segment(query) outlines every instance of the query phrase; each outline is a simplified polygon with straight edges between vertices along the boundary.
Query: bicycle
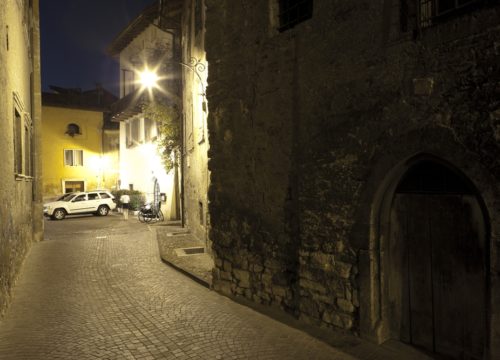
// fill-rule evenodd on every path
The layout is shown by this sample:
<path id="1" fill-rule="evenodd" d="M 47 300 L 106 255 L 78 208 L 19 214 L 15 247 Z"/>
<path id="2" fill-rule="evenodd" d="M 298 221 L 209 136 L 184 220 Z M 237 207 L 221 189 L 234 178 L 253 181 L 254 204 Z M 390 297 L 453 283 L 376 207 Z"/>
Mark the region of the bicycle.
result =
<path id="1" fill-rule="evenodd" d="M 155 207 L 148 203 L 144 205 L 139 209 L 138 216 L 139 221 L 143 223 L 153 223 L 159 221 L 164 221 L 164 216 L 162 212 L 160 207 Z"/>

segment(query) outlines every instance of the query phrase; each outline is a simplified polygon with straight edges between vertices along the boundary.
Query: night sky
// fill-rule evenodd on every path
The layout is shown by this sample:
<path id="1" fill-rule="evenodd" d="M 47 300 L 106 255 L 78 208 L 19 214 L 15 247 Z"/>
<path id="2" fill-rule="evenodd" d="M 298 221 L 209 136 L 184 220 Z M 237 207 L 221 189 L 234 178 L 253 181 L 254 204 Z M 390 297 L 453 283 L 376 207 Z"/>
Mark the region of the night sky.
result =
<path id="1" fill-rule="evenodd" d="M 95 88 L 96 83 L 100 83 L 107 89 L 118 95 L 118 77 L 119 73 L 117 61 L 107 55 L 105 49 L 120 31 L 146 7 L 154 0 L 40 0 L 42 83 L 42 91 L 48 91 L 50 85 L 81 88 L 85 90 Z"/>

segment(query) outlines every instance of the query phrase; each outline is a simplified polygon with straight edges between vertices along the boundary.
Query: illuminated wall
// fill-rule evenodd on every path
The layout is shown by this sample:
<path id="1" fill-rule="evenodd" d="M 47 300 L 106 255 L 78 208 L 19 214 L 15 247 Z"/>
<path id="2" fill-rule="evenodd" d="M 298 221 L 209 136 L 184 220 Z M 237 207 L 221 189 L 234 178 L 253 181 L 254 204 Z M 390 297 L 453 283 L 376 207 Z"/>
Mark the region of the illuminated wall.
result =
<path id="1" fill-rule="evenodd" d="M 171 190 L 173 183 L 173 174 L 167 174 L 164 168 L 155 141 L 146 141 L 144 138 L 144 119 L 140 116 L 138 116 L 120 124 L 120 187 L 123 189 L 129 189 L 138 190 L 144 193 L 148 201 L 153 201 L 153 192 L 154 176 L 158 179 L 160 186 L 160 191 L 166 193 L 169 199 L 171 196 Z M 139 132 L 141 135 L 138 141 L 131 143 L 127 141 L 126 131 L 127 127 L 127 122 L 138 121 Z"/>
<path id="2" fill-rule="evenodd" d="M 183 178 L 184 186 L 184 215 L 186 224 L 190 230 L 198 239 L 207 241 L 207 249 L 211 249 L 208 237 L 209 223 L 207 194 L 210 178 L 208 167 L 208 158 L 209 140 L 207 128 L 208 105 L 204 93 L 206 88 L 208 73 L 208 65 L 204 48 L 204 38 L 205 34 L 204 21 L 204 6 L 197 7 L 194 1 L 187 1 L 185 6 L 187 6 L 183 20 L 183 63 L 189 63 L 192 57 L 202 65 L 191 69 L 183 67 L 184 90 L 183 94 L 184 124 Z"/>
<path id="3" fill-rule="evenodd" d="M 10 302 L 10 295 L 23 261 L 32 243 L 43 239 L 43 212 L 40 189 L 40 169 L 38 156 L 40 133 L 40 73 L 38 0 L 31 1 L 0 1 L 1 42 L 0 51 L 0 145 L 0 172 L 2 176 L 0 188 L 0 317 Z"/>
<path id="4" fill-rule="evenodd" d="M 165 193 L 167 197 L 166 203 L 162 205 L 162 209 L 167 219 L 177 219 L 180 215 L 178 211 L 178 197 L 174 180 L 176 176 L 174 170 L 167 174 L 162 163 L 155 139 L 157 127 L 153 124 L 148 125 L 141 114 L 129 117 L 120 123 L 120 172 L 119 181 L 121 189 L 131 189 L 140 191 L 145 194 L 147 201 L 153 201 L 153 190 L 154 178 L 158 179 L 160 187 L 160 192 Z M 162 31 L 155 26 L 149 25 L 137 36 L 132 39 L 119 53 L 120 69 L 120 93 L 122 97 L 140 88 L 138 73 L 146 67 L 157 70 L 159 77 L 163 79 L 167 76 L 168 61 L 172 56 L 172 35 Z M 172 82 L 167 80 L 162 82 L 162 86 L 160 90 L 168 101 L 177 101 L 176 95 L 171 89 Z M 133 123 L 135 134 L 132 139 L 126 135 Z"/>
<path id="5" fill-rule="evenodd" d="M 116 185 L 118 168 L 115 156 L 103 155 L 103 112 L 50 106 L 43 106 L 43 171 L 44 175 L 43 184 L 43 192 L 44 198 L 50 198 L 69 190 L 68 182 L 83 182 L 85 191 L 98 188 L 113 189 Z M 68 160 L 65 161 L 65 150 L 83 150 L 83 164 L 76 162 L 72 165 L 67 164 Z M 79 126 L 81 134 L 67 135 L 68 124 L 75 124 Z"/>

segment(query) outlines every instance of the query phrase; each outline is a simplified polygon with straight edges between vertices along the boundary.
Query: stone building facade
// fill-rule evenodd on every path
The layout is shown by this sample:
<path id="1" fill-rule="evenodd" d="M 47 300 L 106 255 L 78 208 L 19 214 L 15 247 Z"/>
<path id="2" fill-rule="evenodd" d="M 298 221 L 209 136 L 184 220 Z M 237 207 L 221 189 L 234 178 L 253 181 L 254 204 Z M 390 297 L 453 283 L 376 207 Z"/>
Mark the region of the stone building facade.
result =
<path id="1" fill-rule="evenodd" d="M 214 259 L 214 289 L 231 296 L 240 296 L 262 304 L 275 305 L 301 319 L 325 328 L 342 329 L 377 342 L 394 339 L 458 358 L 491 359 L 500 357 L 500 294 L 498 246 L 500 242 L 500 47 L 499 6 L 497 1 L 303 1 L 269 1 L 245 2 L 206 0 L 206 49 L 210 70 L 207 93 L 210 110 L 208 118 L 210 186 L 208 196 Z"/>
<path id="2" fill-rule="evenodd" d="M 41 173 L 39 157 L 40 145 L 41 115 L 39 24 L 38 1 L 7 0 L 0 3 L 0 92 L 1 96 L 0 107 L 0 152 L 2 156 L 0 163 L 0 172 L 3 176 L 0 189 L 0 313 L 4 312 L 10 301 L 11 291 L 23 261 L 32 243 L 43 239 L 43 212 L 41 194 Z"/>

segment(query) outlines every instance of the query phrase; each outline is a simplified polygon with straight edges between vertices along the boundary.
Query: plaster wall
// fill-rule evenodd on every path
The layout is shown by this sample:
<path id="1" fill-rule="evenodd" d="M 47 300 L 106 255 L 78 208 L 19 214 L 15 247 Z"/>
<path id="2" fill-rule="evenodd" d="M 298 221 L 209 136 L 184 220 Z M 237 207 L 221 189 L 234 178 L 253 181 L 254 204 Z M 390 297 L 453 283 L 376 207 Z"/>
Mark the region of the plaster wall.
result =
<path id="1" fill-rule="evenodd" d="M 158 179 L 160 187 L 160 192 L 166 193 L 168 201 L 172 202 L 174 175 L 173 171 L 167 174 L 161 160 L 156 142 L 142 142 L 129 147 L 127 146 L 126 135 L 126 123 L 121 121 L 120 126 L 120 189 L 129 189 L 132 184 L 134 189 L 143 192 L 147 201 L 153 201 L 154 191 L 154 176 Z M 165 213 L 165 217 L 169 219 L 176 216 L 175 209 L 173 214 L 171 208 L 167 205 L 168 209 Z M 142 120 L 140 128 L 143 134 Z M 137 119 L 142 119 L 138 116 Z"/>
<path id="2" fill-rule="evenodd" d="M 208 106 L 205 95 L 205 91 L 207 83 L 208 66 L 204 49 L 204 6 L 202 1 L 200 9 L 195 7 L 195 1 L 186 1 L 184 11 L 182 37 L 183 63 L 194 65 L 191 69 L 184 67 L 183 72 L 184 85 L 183 90 L 183 118 L 184 124 L 183 128 L 184 144 L 183 154 L 184 184 L 184 211 L 185 223 L 190 230 L 199 240 L 206 241 L 207 249 L 211 248 L 208 237 L 208 231 L 210 224 L 208 213 L 208 204 L 207 193 L 209 184 L 208 157 L 209 141 L 207 128 Z M 201 20 L 201 24 L 196 25 L 195 20 L 198 16 Z"/>
<path id="3" fill-rule="evenodd" d="M 108 170 L 113 167 L 112 159 L 104 158 L 102 146 L 103 142 L 102 136 L 103 116 L 102 112 L 50 106 L 43 106 L 42 110 L 43 120 L 43 171 L 45 175 L 43 180 L 44 192 L 44 198 L 52 198 L 63 193 L 63 180 L 77 180 L 85 182 L 85 190 L 91 190 L 99 188 L 106 188 L 110 189 L 105 181 Z M 64 164 L 64 150 L 83 150 L 83 166 L 70 166 Z M 81 135 L 69 136 L 66 132 L 69 123 L 77 124 L 80 128 Z"/>
<path id="4" fill-rule="evenodd" d="M 103 165 L 104 173 L 104 177 L 103 182 L 106 189 L 114 190 L 119 188 L 118 184 L 119 176 L 119 168 L 120 164 L 119 159 L 119 141 L 120 135 L 119 128 L 115 130 L 104 130 L 102 135 L 103 137 L 103 154 L 106 160 Z"/>
<path id="5" fill-rule="evenodd" d="M 485 202 L 490 226 L 489 311 L 490 357 L 499 357 L 498 276 L 500 146 L 498 88 L 500 82 L 499 7 L 491 6 L 453 17 L 442 23 L 419 32 L 413 27 L 401 32 L 399 2 L 381 0 L 349 2 L 314 1 L 313 17 L 288 31 L 278 32 L 277 1 L 245 3 L 207 0 L 206 47 L 210 70 L 207 95 L 210 106 L 208 128 L 210 137 L 209 166 L 211 181 L 209 190 L 210 232 L 216 266 L 214 288 L 219 291 L 234 296 L 243 296 L 256 302 L 274 305 L 304 320 L 320 326 L 346 330 L 379 341 L 385 340 L 383 312 L 378 308 L 385 301 L 379 290 L 384 277 L 380 243 L 380 198 L 392 196 L 389 184 L 397 183 L 406 163 L 417 154 L 428 153 L 448 161 L 469 177 Z"/>
<path id="6" fill-rule="evenodd" d="M 178 195 L 176 191 L 174 171 L 166 173 L 155 141 L 142 141 L 132 146 L 127 146 L 126 137 L 126 122 L 120 122 L 120 187 L 127 190 L 132 183 L 134 189 L 144 193 L 148 202 L 153 200 L 154 184 L 154 176 L 158 179 L 161 192 L 166 194 L 167 202 L 163 210 L 166 219 L 177 219 L 179 215 L 177 211 L 178 207 Z M 120 70 L 126 69 L 134 72 L 135 83 L 132 89 L 145 92 L 147 96 L 153 94 L 146 89 L 141 89 L 139 82 L 139 72 L 147 68 L 155 71 L 160 79 L 158 83 L 162 94 L 168 104 L 176 104 L 181 101 L 176 92 L 178 79 L 173 76 L 171 70 L 176 65 L 172 62 L 173 50 L 173 35 L 163 31 L 151 24 L 128 44 L 119 54 Z M 121 98 L 125 95 L 124 88 L 125 79 L 121 70 L 120 77 L 121 86 L 120 91 Z M 141 123 L 140 133 L 144 133 L 142 115 L 140 114 L 125 121 L 131 121 L 137 118 Z"/>
<path id="7" fill-rule="evenodd" d="M 120 98 L 126 95 L 124 91 L 124 85 L 125 81 L 123 69 L 134 72 L 134 89 L 141 89 L 139 73 L 147 67 L 150 70 L 156 70 L 161 77 L 166 73 L 166 67 L 165 60 L 173 57 L 172 35 L 161 30 L 151 24 L 128 44 L 119 54 L 120 72 Z"/>

